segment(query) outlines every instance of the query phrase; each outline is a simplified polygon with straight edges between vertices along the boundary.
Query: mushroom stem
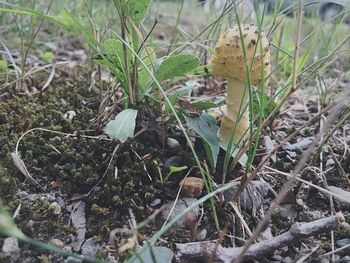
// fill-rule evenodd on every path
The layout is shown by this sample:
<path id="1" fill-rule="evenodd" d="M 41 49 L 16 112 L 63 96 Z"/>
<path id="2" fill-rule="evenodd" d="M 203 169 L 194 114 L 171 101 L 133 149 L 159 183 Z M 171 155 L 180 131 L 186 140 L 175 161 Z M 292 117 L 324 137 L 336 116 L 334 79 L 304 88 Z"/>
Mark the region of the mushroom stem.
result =
<path id="1" fill-rule="evenodd" d="M 219 136 L 222 141 L 228 142 L 231 134 L 234 132 L 233 142 L 237 143 L 245 133 L 249 126 L 249 109 L 248 105 L 249 101 L 249 92 L 246 88 L 246 84 L 233 78 L 227 78 L 227 87 L 226 106 L 223 110 L 223 116 L 221 125 L 219 131 Z"/>

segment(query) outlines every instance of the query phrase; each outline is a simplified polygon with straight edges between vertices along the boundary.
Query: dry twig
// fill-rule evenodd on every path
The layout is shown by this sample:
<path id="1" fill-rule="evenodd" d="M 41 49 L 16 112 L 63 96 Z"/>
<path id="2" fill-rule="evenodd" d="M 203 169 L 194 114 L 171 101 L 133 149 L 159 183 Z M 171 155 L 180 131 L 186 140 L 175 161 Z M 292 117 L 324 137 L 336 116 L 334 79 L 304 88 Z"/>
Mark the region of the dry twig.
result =
<path id="1" fill-rule="evenodd" d="M 297 223 L 292 226 L 289 231 L 265 241 L 260 242 L 251 246 L 245 253 L 243 257 L 243 260 L 255 259 L 263 256 L 283 247 L 287 246 L 292 243 L 308 237 L 332 230 L 340 226 L 345 219 L 341 212 L 336 215 L 303 224 Z M 242 247 L 236 248 L 225 248 L 220 245 L 218 247 L 216 242 L 212 241 L 207 242 L 197 242 L 182 244 L 176 244 L 176 256 L 178 261 L 183 262 L 191 262 L 195 260 L 199 260 L 202 261 L 212 256 L 214 256 L 214 260 L 220 262 L 231 262 L 239 258 L 243 248 Z M 217 246 L 216 253 L 212 255 L 212 251 L 216 248 Z"/>

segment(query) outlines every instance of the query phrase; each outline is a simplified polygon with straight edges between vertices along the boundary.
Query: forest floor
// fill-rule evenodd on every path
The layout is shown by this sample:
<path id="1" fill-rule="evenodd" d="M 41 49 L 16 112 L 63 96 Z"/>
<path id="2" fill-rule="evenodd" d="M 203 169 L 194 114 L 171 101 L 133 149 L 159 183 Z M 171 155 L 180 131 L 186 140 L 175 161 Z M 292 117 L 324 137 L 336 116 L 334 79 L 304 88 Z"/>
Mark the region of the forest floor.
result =
<path id="1" fill-rule="evenodd" d="M 122 143 L 109 138 L 104 132 L 105 125 L 124 107 L 123 103 L 115 104 L 109 115 L 101 114 L 95 70 L 91 68 L 86 51 L 77 39 L 70 36 L 57 40 L 54 60 L 58 63 L 51 78 L 52 67 L 31 74 L 23 80 L 5 81 L 0 91 L 0 199 L 19 228 L 26 235 L 64 249 L 103 260 L 124 260 L 145 241 L 159 231 L 162 225 L 207 194 L 206 189 L 179 194 L 180 182 L 186 177 L 201 177 L 194 157 L 177 123 L 165 122 L 166 116 L 147 101 L 140 106 L 136 123 L 135 136 Z M 225 201 L 216 211 L 220 232 L 216 227 L 215 217 L 209 200 L 197 206 L 185 217 L 177 221 L 157 242 L 157 246 L 169 247 L 180 259 L 183 252 L 190 262 L 203 260 L 206 251 L 186 253 L 179 245 L 191 242 L 220 241 L 223 248 L 243 246 L 253 230 L 264 217 L 269 207 L 288 180 L 296 171 L 302 180 L 295 181 L 287 196 L 274 212 L 271 219 L 257 240 L 266 249 L 262 243 L 290 230 L 295 223 L 313 222 L 321 225 L 319 220 L 338 215 L 336 225 L 302 237 L 298 236 L 282 248 L 263 254 L 256 262 L 294 262 L 305 256 L 305 262 L 330 262 L 331 256 L 323 255 L 333 250 L 349 246 L 333 254 L 336 262 L 350 262 L 350 135 L 349 102 L 350 76 L 350 56 L 337 58 L 330 69 L 324 70 L 322 79 L 327 90 L 321 100 L 319 91 L 311 80 L 292 95 L 272 121 L 262 129 L 253 167 L 257 167 L 264 157 L 281 142 L 293 134 L 268 160 L 241 197 L 241 209 L 237 208 L 234 197 L 238 185 L 225 192 Z M 75 262 L 73 258 L 54 253 L 10 237 L 0 236 L 0 262 Z M 194 96 L 219 97 L 225 93 L 225 81 L 205 77 L 192 77 L 175 83 L 172 88 L 180 88 L 190 81 L 197 83 Z M 202 139 L 185 123 L 201 163 L 208 163 Z M 216 170 L 211 177 L 214 190 L 221 185 L 225 152 L 221 149 Z M 226 182 L 239 181 L 245 174 L 245 168 L 239 163 L 227 175 Z M 27 61 L 26 70 L 43 67 L 46 61 L 32 54 Z M 20 63 L 21 58 L 16 48 L 11 48 L 10 52 L 15 62 Z M 122 101 L 123 91 L 117 87 L 113 95 L 115 101 Z M 135 230 L 136 225 L 150 219 L 142 228 Z M 107 77 L 102 79 L 105 85 L 112 85 Z M 168 38 L 165 31 L 158 38 Z M 272 80 L 272 86 L 280 85 L 278 81 Z M 219 193 L 213 199 L 219 201 Z M 179 169 L 169 174 L 174 167 Z"/>

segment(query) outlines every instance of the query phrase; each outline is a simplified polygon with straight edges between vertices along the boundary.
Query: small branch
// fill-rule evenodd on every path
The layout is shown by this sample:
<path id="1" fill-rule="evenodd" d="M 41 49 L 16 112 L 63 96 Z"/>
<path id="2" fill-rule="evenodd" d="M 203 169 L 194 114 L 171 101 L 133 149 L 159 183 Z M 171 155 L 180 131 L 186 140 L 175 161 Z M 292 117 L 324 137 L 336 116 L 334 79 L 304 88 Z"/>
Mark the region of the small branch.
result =
<path id="1" fill-rule="evenodd" d="M 292 226 L 289 231 L 265 241 L 260 242 L 251 246 L 245 253 L 242 260 L 250 260 L 259 258 L 276 250 L 282 248 L 302 239 L 316 235 L 324 232 L 328 232 L 340 226 L 340 225 L 345 219 L 341 212 L 333 216 L 332 216 L 307 223 L 302 223 L 304 224 L 297 223 Z M 203 261 L 209 257 L 213 256 L 215 261 L 222 262 L 231 262 L 239 258 L 242 251 L 242 247 L 236 248 L 226 248 L 219 245 L 219 247 L 215 241 L 211 241 L 207 242 L 197 242 L 182 244 L 176 244 L 176 259 L 181 262 L 185 260 L 188 262 L 195 260 Z M 217 247 L 216 253 L 212 256 L 212 252 Z"/>

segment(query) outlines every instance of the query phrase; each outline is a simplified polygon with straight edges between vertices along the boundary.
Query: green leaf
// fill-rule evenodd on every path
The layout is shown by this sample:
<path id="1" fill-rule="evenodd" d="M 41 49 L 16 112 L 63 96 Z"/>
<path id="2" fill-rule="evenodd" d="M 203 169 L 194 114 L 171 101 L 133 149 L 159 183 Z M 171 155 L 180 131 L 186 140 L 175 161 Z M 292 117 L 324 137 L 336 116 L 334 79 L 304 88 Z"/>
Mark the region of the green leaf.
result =
<path id="1" fill-rule="evenodd" d="M 172 95 L 168 96 L 168 98 L 172 106 L 174 106 L 178 101 L 179 97 L 175 94 L 170 94 Z M 170 113 L 171 112 L 171 108 L 167 101 L 165 103 L 165 111 Z"/>
<path id="2" fill-rule="evenodd" d="M 197 57 L 190 55 L 176 55 L 168 58 L 163 61 L 160 65 L 157 71 L 157 77 L 158 81 L 162 81 L 164 80 L 173 78 L 178 76 L 182 76 L 192 71 L 196 68 L 197 68 L 200 63 L 199 59 Z"/>
<path id="3" fill-rule="evenodd" d="M 169 169 L 168 175 L 167 175 L 168 177 L 174 173 L 182 171 L 187 169 L 189 167 L 185 166 L 180 166 L 182 167 L 174 166 L 170 166 Z"/>
<path id="4" fill-rule="evenodd" d="M 264 116 L 268 116 L 276 106 L 276 102 L 272 99 L 271 99 L 269 95 L 267 95 L 265 91 L 261 92 L 258 91 L 253 93 L 253 106 L 252 108 L 253 114 L 259 114 L 263 109 L 263 114 Z"/>
<path id="5" fill-rule="evenodd" d="M 137 255 L 133 255 L 128 261 L 128 263 L 171 263 L 174 256 L 174 254 L 170 249 L 166 247 L 148 246 L 145 250 L 144 248 L 141 253 Z"/>
<path id="6" fill-rule="evenodd" d="M 211 101 L 199 101 L 197 102 L 192 102 L 191 104 L 194 108 L 202 110 L 206 110 L 217 107 L 217 105 Z"/>
<path id="7" fill-rule="evenodd" d="M 49 63 L 52 63 L 54 56 L 55 55 L 51 52 L 48 51 L 46 52 L 42 55 L 42 59 Z"/>
<path id="8" fill-rule="evenodd" d="M 248 161 L 248 157 L 246 153 L 243 153 L 239 160 L 239 162 L 242 166 L 246 167 Z M 233 143 L 232 146 L 230 150 L 231 152 L 231 157 L 235 158 L 237 155 L 239 151 L 238 147 L 234 148 L 235 146 Z M 220 147 L 227 152 L 228 146 L 228 142 L 226 142 L 220 141 Z M 235 149 L 234 150 L 234 151 L 231 150 Z"/>
<path id="9" fill-rule="evenodd" d="M 4 235 L 11 236 L 19 237 L 23 237 L 24 235 L 21 231 L 16 225 L 12 218 L 8 213 L 3 205 L 1 201 L 0 202 L 0 233 Z"/>
<path id="10" fill-rule="evenodd" d="M 149 68 L 152 73 L 152 65 L 156 59 L 156 54 L 153 48 L 147 47 L 141 51 L 141 57 L 143 61 L 147 66 L 148 70 Z M 152 76 L 151 76 L 143 65 L 142 64 L 139 68 L 138 77 L 138 82 L 142 90 L 146 90 L 145 89 L 152 79 Z"/>
<path id="11" fill-rule="evenodd" d="M 148 9 L 150 2 L 150 0 L 128 0 L 127 5 L 127 12 L 128 14 L 137 25 L 139 24 L 144 17 Z"/>
<path id="12" fill-rule="evenodd" d="M 104 44 L 103 49 L 105 53 L 106 57 L 110 62 L 110 63 L 114 64 L 119 67 L 117 68 L 122 68 L 124 61 L 124 54 L 123 45 L 121 41 L 117 39 L 111 38 L 112 39 L 107 39 Z M 108 65 L 109 65 L 109 63 L 105 63 Z"/>
<path id="13" fill-rule="evenodd" d="M 6 60 L 1 60 L 0 58 L 0 72 L 5 72 L 5 73 L 9 72 L 9 70 Z"/>
<path id="14" fill-rule="evenodd" d="M 219 146 L 219 139 L 217 135 L 218 129 L 215 118 L 214 118 L 210 115 L 206 113 L 204 113 L 199 117 L 191 117 L 184 115 L 185 118 L 188 125 L 192 127 L 205 142 L 209 145 L 210 151 L 207 151 L 211 154 L 208 157 L 213 169 L 215 170 L 220 147 Z"/>
<path id="15" fill-rule="evenodd" d="M 129 137 L 133 137 L 135 128 L 137 112 L 137 110 L 131 109 L 125 109 L 117 115 L 115 119 L 109 122 L 106 127 L 105 132 L 107 134 L 111 137 L 118 140 L 122 142 L 125 142 Z"/>

